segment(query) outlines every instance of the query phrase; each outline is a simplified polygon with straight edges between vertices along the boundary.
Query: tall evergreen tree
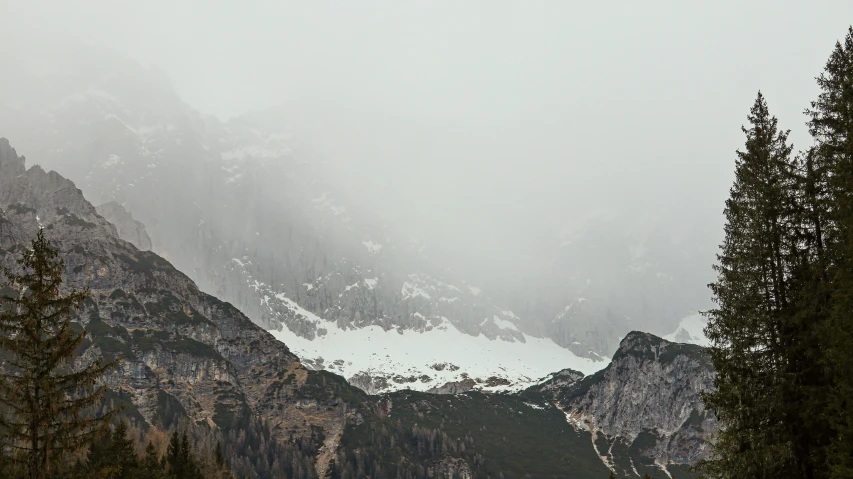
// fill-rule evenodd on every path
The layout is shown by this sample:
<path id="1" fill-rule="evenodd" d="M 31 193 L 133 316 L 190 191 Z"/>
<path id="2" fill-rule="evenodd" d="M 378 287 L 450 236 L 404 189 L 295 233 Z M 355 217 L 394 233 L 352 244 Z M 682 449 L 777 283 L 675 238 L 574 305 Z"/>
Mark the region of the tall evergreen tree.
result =
<path id="1" fill-rule="evenodd" d="M 163 465 L 158 456 L 153 444 L 150 440 L 146 446 L 145 455 L 141 463 L 142 477 L 149 479 L 162 479 L 164 475 Z"/>
<path id="2" fill-rule="evenodd" d="M 853 26 L 841 42 L 837 42 L 823 72 L 817 79 L 821 92 L 807 112 L 810 116 L 809 127 L 816 144 L 813 162 L 815 197 L 814 208 L 823 215 L 821 236 L 824 258 L 821 271 L 824 278 L 824 295 L 828 317 L 822 338 L 827 349 L 823 364 L 825 373 L 831 379 L 831 387 L 827 388 L 829 395 L 829 407 L 825 416 L 832 426 L 831 443 L 827 460 L 834 478 L 853 478 L 853 347 L 853 229 Z"/>
<path id="3" fill-rule="evenodd" d="M 18 261 L 20 273 L 4 269 L 7 285 L 18 292 L 16 296 L 2 298 L 3 307 L 0 311 L 0 348 L 8 352 L 9 358 L 0 374 L 0 403 L 6 409 L 0 417 L 0 429 L 6 447 L 24 452 L 29 478 L 38 479 L 47 477 L 65 453 L 76 449 L 85 443 L 98 426 L 104 424 L 111 412 L 98 416 L 90 414 L 92 409 L 102 403 L 105 388 L 98 381 L 113 363 L 106 363 L 99 359 L 85 366 L 74 365 L 75 351 L 84 339 L 85 332 L 76 332 L 71 324 L 72 313 L 87 296 L 87 291 L 72 290 L 66 295 L 61 294 L 63 262 L 40 230 L 31 247 Z"/>
<path id="4" fill-rule="evenodd" d="M 202 476 L 198 461 L 193 454 L 189 443 L 189 439 L 186 431 L 180 436 L 176 429 L 172 435 L 167 450 L 166 461 L 168 468 L 168 477 L 178 479 L 202 479 Z"/>
<path id="5" fill-rule="evenodd" d="M 784 422 L 787 406 L 780 387 L 785 377 L 784 333 L 793 293 L 792 273 L 798 263 L 796 198 L 797 186 L 796 164 L 791 158 L 792 147 L 787 143 L 788 131 L 779 131 L 777 119 L 771 115 L 760 91 L 748 117 L 750 128 L 742 128 L 746 136 L 745 151 L 737 151 L 736 176 L 725 210 L 725 236 L 715 269 L 719 279 L 710 285 L 717 307 L 707 312 L 708 322 L 706 333 L 712 344 L 709 351 L 718 374 L 715 380 L 716 390 L 704 395 L 706 406 L 715 412 L 722 426 L 715 445 L 716 457 L 703 465 L 716 478 L 776 478 L 796 477 L 790 434 Z"/>
<path id="6" fill-rule="evenodd" d="M 124 421 L 120 421 L 112 432 L 108 430 L 94 436 L 89 446 L 86 466 L 81 476 L 102 479 L 134 479 L 138 477 L 143 477 L 139 459 L 136 454 L 133 442 L 128 436 L 128 427 Z"/>

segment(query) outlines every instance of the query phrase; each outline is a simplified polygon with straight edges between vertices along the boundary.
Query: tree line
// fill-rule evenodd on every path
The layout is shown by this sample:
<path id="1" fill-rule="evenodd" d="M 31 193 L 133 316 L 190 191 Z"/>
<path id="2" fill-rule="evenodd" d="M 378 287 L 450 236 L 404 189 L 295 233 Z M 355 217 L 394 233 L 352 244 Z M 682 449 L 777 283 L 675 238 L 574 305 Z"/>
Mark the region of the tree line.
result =
<path id="1" fill-rule="evenodd" d="M 144 452 L 138 451 L 140 443 L 132 438 L 145 436 L 117 418 L 121 410 L 104 401 L 107 390 L 102 380 L 105 373 L 116 365 L 118 360 L 105 361 L 101 356 L 88 361 L 76 353 L 88 332 L 72 320 L 73 314 L 88 296 L 88 291 L 72 290 L 61 295 L 63 261 L 40 229 L 36 238 L 18 261 L 18 271 L 3 268 L 2 272 L 6 279 L 0 301 L 0 442 L 0 471 L 5 477 L 39 479 L 48 478 L 153 479 L 192 479 L 233 477 L 218 444 L 212 454 L 198 455 L 194 452 L 185 429 L 181 436 L 175 428 L 164 452 L 160 452 L 150 437 Z M 149 436 L 159 431 L 152 427 Z"/>
<path id="2" fill-rule="evenodd" d="M 817 82 L 821 92 L 805 111 L 813 145 L 796 154 L 788 139 L 789 130 L 782 130 L 760 91 L 749 113 L 744 147 L 737 151 L 734 182 L 725 206 L 725 235 L 715 266 L 717 279 L 710 285 L 716 306 L 706 313 L 708 323 L 705 331 L 712 344 L 709 351 L 717 373 L 714 390 L 704 395 L 705 405 L 717 415 L 721 428 L 714 442 L 714 456 L 701 464 L 701 471 L 712 478 L 837 479 L 853 477 L 853 26 L 841 42 L 837 42 Z"/>

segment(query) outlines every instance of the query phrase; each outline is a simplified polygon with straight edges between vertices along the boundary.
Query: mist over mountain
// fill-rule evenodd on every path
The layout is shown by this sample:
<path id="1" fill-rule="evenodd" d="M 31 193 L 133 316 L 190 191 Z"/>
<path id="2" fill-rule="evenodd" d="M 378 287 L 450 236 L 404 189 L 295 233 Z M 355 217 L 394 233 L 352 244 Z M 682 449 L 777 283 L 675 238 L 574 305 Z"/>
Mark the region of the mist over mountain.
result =
<path id="1" fill-rule="evenodd" d="M 413 29 L 395 45 L 379 45 L 373 40 L 392 33 L 374 18 L 362 19 L 377 28 L 374 38 L 340 17 L 344 11 L 290 11 L 279 19 L 290 31 L 256 18 L 256 35 L 241 40 L 223 22 L 222 7 L 212 6 L 207 17 L 180 30 L 175 16 L 159 24 L 176 39 L 167 41 L 127 24 L 131 12 L 148 19 L 148 7 L 121 12 L 100 4 L 67 15 L 92 14 L 65 26 L 55 25 L 62 7 L 29 25 L 33 12 L 16 6 L 19 22 L 4 33 L 3 54 L 16 73 L 2 78 L 0 129 L 40 163 L 74 179 L 96 206 L 114 202 L 145 227 L 152 248 L 192 276 L 202 289 L 234 303 L 258 324 L 312 339 L 325 327 L 302 313 L 345 327 L 426 331 L 448 322 L 464 334 L 494 338 L 547 338 L 579 357 L 608 357 L 629 330 L 671 334 L 682 319 L 710 306 L 707 288 L 721 229 L 720 206 L 729 175 L 727 142 L 702 138 L 702 133 L 721 117 L 696 106 L 710 86 L 698 81 L 693 96 L 668 79 L 669 65 L 650 71 L 623 57 L 636 81 L 625 84 L 611 67 L 596 71 L 590 52 L 566 48 L 589 34 L 602 40 L 601 49 L 611 55 L 621 39 L 603 40 L 615 25 L 596 30 L 561 30 L 560 8 L 546 21 L 535 8 L 510 21 L 499 8 L 474 29 L 495 42 L 469 39 L 459 20 L 394 6 L 386 12 Z M 681 32 L 673 25 L 630 48 L 654 48 Z M 193 90 L 188 70 L 177 59 L 209 72 L 210 84 Z M 245 89 L 252 83 L 269 92 L 272 78 L 282 80 L 265 103 Z M 615 95 L 607 99 L 585 78 L 592 71 Z M 665 102 L 649 109 L 654 94 L 683 97 L 689 103 Z M 397 66 L 393 71 L 358 47 L 369 47 Z M 678 122 L 680 106 L 708 113 Z M 714 87 L 734 95 L 741 95 L 741 86 L 717 82 Z M 208 48 L 188 53 L 197 36 L 211 40 Z M 429 44 L 433 32 L 443 32 L 447 45 Z M 312 47 L 294 48 L 295 39 L 313 38 Z M 218 84 L 220 102 L 202 92 Z M 553 47 L 544 47 L 545 35 L 558 33 Z M 481 52 L 475 68 L 465 51 Z M 502 24 L 512 25 L 515 35 L 503 36 Z M 259 58 L 255 69 L 246 67 L 246 58 Z M 697 76 L 702 67 L 689 63 L 687 69 Z M 297 25 L 299 17 L 320 30 Z M 725 42 L 710 49 L 731 52 Z M 690 18 L 710 12 L 683 12 Z M 402 54 L 415 51 L 416 62 Z M 604 115 L 617 107 L 619 116 Z"/>
<path id="2" fill-rule="evenodd" d="M 345 478 L 697 478 L 703 472 L 775 470 L 764 476 L 816 477 L 849 466 L 851 332 L 849 286 L 853 284 L 850 195 L 853 154 L 849 92 L 853 68 L 853 5 L 716 2 L 712 4 L 526 2 L 407 3 L 370 0 L 340 4 L 281 2 L 121 2 L 0 2 L 0 179 L 0 470 L 10 478 L 28 468 L 32 476 L 105 477 L 117 471 L 162 477 Z M 50 436 L 53 414 L 65 414 L 80 436 Z M 57 408 L 46 397 L 76 401 L 85 406 Z M 104 361 L 110 365 L 82 376 L 77 369 Z"/>
<path id="3" fill-rule="evenodd" d="M 305 318 L 302 311 L 345 327 L 377 326 L 422 331 L 448 322 L 464 333 L 526 342 L 525 335 L 548 338 L 577 355 L 595 358 L 610 355 L 626 332 L 639 326 L 662 334 L 673 330 L 680 320 L 706 305 L 704 289 L 706 243 L 699 228 L 667 230 L 651 213 L 631 215 L 595 206 L 576 218 L 555 215 L 544 230 L 512 221 L 501 241 L 506 251 L 467 265 L 443 250 L 446 240 L 436 241 L 436 232 L 457 230 L 443 221 L 420 218 L 417 209 L 406 215 L 362 197 L 358 191 L 381 188 L 379 177 L 418 187 L 424 180 L 364 165 L 373 175 L 356 175 L 354 181 L 345 181 L 338 170 L 359 162 L 349 155 L 334 156 L 323 148 L 314 148 L 319 130 L 299 127 L 299 119 L 281 108 L 235 117 L 225 123 L 182 102 L 160 71 L 145 68 L 117 54 L 93 48 L 44 45 L 18 61 L 17 76 L 7 81 L 9 91 L 0 125 L 23 144 L 39 162 L 76 179 L 95 204 L 118 204 L 132 216 L 127 241 L 144 243 L 192 275 L 204 290 L 226 298 L 264 327 L 279 328 L 283 324 L 298 336 L 313 340 L 324 325 Z M 446 212 L 450 222 L 480 221 L 476 213 Z M 71 77 L 73 81 L 40 87 L 32 78 Z M 472 237 L 463 230 L 460 240 L 493 245 L 491 237 Z M 521 202 L 525 197 L 509 192 L 500 201 Z M 405 197 L 388 203 L 404 207 L 414 200 Z M 435 285 L 445 285 L 447 294 L 436 295 Z M 323 358 L 318 367 L 343 358 Z M 146 227 L 144 233 L 136 232 L 136 220 Z M 337 138 L 337 132 L 327 130 L 324 137 Z M 538 251 L 534 257 L 527 248 L 535 246 Z"/>

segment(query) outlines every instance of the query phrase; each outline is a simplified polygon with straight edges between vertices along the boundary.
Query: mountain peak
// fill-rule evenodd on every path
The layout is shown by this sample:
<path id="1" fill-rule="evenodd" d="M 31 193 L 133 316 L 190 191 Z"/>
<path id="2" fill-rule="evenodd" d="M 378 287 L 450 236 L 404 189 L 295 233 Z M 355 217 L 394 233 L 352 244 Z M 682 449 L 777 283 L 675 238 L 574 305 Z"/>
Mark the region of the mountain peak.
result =
<path id="1" fill-rule="evenodd" d="M 131 243 L 140 250 L 147 251 L 152 250 L 152 243 L 144 224 L 134 219 L 131 213 L 118 203 L 114 201 L 110 201 L 96 207 L 97 213 L 103 217 L 117 228 L 118 232 L 120 238 Z"/>
<path id="2" fill-rule="evenodd" d="M 18 157 L 15 149 L 11 145 L 8 139 L 4 137 L 0 137 L 0 174 L 4 175 L 13 174 L 21 174 L 25 172 L 25 168 L 24 164 L 25 160 L 24 156 Z"/>
<path id="3" fill-rule="evenodd" d="M 612 362 L 617 363 L 629 358 L 641 361 L 654 361 L 666 364 L 680 357 L 687 357 L 704 363 L 710 360 L 703 347 L 698 345 L 672 342 L 655 335 L 639 331 L 632 331 L 625 336 L 613 357 Z"/>

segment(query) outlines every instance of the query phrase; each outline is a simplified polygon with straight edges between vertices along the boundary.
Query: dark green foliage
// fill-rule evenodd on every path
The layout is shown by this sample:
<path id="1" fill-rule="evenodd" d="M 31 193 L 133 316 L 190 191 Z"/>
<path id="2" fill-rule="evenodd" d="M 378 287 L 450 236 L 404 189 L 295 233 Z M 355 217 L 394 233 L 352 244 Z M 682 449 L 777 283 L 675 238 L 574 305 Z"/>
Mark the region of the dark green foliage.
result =
<path id="1" fill-rule="evenodd" d="M 791 159 L 792 147 L 787 144 L 788 132 L 778 131 L 776 118 L 770 116 L 764 97 L 759 93 L 749 115 L 750 126 L 743 128 L 746 138 L 746 150 L 737 152 L 736 178 L 726 205 L 726 234 L 716 266 L 718 280 L 710 285 L 718 308 L 709 311 L 706 333 L 713 343 L 709 350 L 716 371 L 715 390 L 704 396 L 706 406 L 716 414 L 722 427 L 715 445 L 716 458 L 705 464 L 705 469 L 717 477 L 739 477 L 772 478 L 798 477 L 792 447 L 792 432 L 784 423 L 788 410 L 780 387 L 786 376 L 785 332 L 795 291 L 792 278 L 798 261 L 795 200 L 797 195 L 796 164 Z"/>
<path id="2" fill-rule="evenodd" d="M 2 297 L 4 307 L 0 309 L 0 348 L 10 355 L 0 374 L 0 403 L 3 407 L 0 425 L 4 445 L 24 452 L 23 456 L 12 459 L 25 459 L 29 478 L 44 478 L 52 473 L 64 455 L 79 448 L 113 412 L 109 410 L 100 415 L 92 415 L 93 409 L 102 403 L 105 389 L 98 381 L 113 364 L 98 359 L 82 367 L 74 367 L 72 361 L 85 335 L 85 331 L 78 332 L 72 323 L 73 313 L 87 296 L 87 292 L 72 290 L 65 296 L 60 294 L 62 280 L 63 262 L 40 230 L 32 245 L 18 261 L 20 272 L 4 271 L 9 286 L 22 292 L 19 297 Z"/>
<path id="3" fill-rule="evenodd" d="M 70 478 L 131 479 L 200 479 L 229 478 L 233 477 L 225 460 L 221 455 L 216 459 L 212 456 L 194 451 L 187 433 L 179 434 L 177 428 L 173 431 L 165 456 L 160 458 L 152 441 L 148 440 L 144 453 L 138 455 L 135 441 L 131 438 L 140 436 L 139 430 L 129 428 L 125 422 L 120 422 L 112 431 L 106 430 L 94 436 L 88 445 L 89 450 L 85 462 L 79 462 L 63 475 Z"/>
<path id="4" fill-rule="evenodd" d="M 166 469 L 168 478 L 181 479 L 202 479 L 201 470 L 199 465 L 195 457 L 190 449 L 189 441 L 186 431 L 180 437 L 176 429 L 172 434 L 165 459 Z"/>
<path id="5" fill-rule="evenodd" d="M 19 204 L 11 204 L 7 209 L 14 212 L 14 213 L 19 215 L 24 214 L 36 213 L 36 210 L 25 205 Z"/>
<path id="6" fill-rule="evenodd" d="M 77 216 L 72 213 L 67 213 L 64 218 L 65 223 L 71 226 L 79 227 L 85 229 L 89 229 L 94 228 L 98 225 L 89 222 Z"/>
<path id="7" fill-rule="evenodd" d="M 160 459 L 157 454 L 153 443 L 149 441 L 146 446 L 145 453 L 140 465 L 145 477 L 151 479 L 161 479 L 166 475 Z"/>
<path id="8" fill-rule="evenodd" d="M 82 469 L 80 476 L 96 477 L 106 479 L 128 479 L 141 477 L 141 464 L 135 453 L 133 442 L 128 436 L 128 427 L 122 420 L 112 432 L 108 431 L 95 435 L 90 443 L 86 464 Z"/>
<path id="9" fill-rule="evenodd" d="M 379 418 L 357 426 L 348 427 L 341 441 L 341 449 L 335 461 L 335 478 L 395 477 L 406 478 L 425 477 L 425 468 L 437 461 L 461 459 L 477 478 L 495 477 L 514 478 L 532 477 L 593 479 L 603 477 L 609 472 L 591 447 L 589 433 L 576 430 L 566 423 L 564 414 L 555 408 L 536 409 L 524 403 L 524 399 L 516 395 L 486 394 L 473 392 L 455 396 L 433 395 L 402 390 L 387 397 L 393 405 L 391 417 Z"/>
<path id="10" fill-rule="evenodd" d="M 827 347 L 822 370 L 827 372 L 832 386 L 828 391 L 815 391 L 810 397 L 819 399 L 818 393 L 828 392 L 828 411 L 825 417 L 830 424 L 829 434 L 818 434 L 817 439 L 827 438 L 829 442 L 827 460 L 832 478 L 853 478 L 853 377 L 853 261 L 853 28 L 849 28 L 843 42 L 837 43 L 826 64 L 824 71 L 817 79 L 821 92 L 809 111 L 810 119 L 809 126 L 816 143 L 812 158 L 811 169 L 813 180 L 812 204 L 821 254 L 816 260 L 819 270 L 813 308 L 827 317 L 822 337 Z"/>
<path id="11" fill-rule="evenodd" d="M 723 428 L 715 445 L 716 457 L 704 467 L 713 477 L 798 478 L 813 479 L 853 477 L 853 339 L 853 27 L 842 42 L 838 42 L 817 82 L 822 92 L 809 110 L 809 128 L 816 144 L 797 161 L 790 161 L 785 133 L 776 132 L 776 119 L 770 117 L 760 95 L 751 113 L 745 152 L 739 152 L 736 180 L 726 207 L 726 239 L 719 254 L 718 281 L 711 285 L 718 307 L 710 312 L 707 334 L 713 342 L 711 353 L 717 371 L 716 390 L 706 396 L 706 404 L 718 417 Z"/>

